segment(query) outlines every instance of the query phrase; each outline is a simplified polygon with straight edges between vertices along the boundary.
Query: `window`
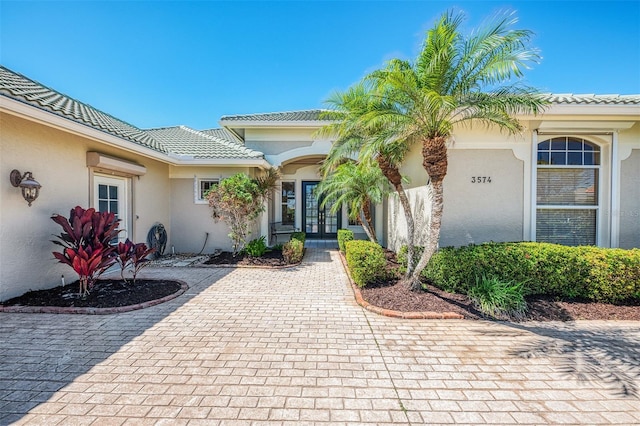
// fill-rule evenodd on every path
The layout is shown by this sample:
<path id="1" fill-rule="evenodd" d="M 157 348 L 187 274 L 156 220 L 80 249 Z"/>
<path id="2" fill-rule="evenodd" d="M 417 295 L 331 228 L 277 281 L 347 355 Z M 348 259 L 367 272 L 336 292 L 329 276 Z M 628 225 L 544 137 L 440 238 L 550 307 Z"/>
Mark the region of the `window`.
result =
<path id="1" fill-rule="evenodd" d="M 282 182 L 281 184 L 282 188 L 281 193 L 281 222 L 284 224 L 288 224 L 295 225 L 295 211 L 296 207 L 295 190 L 295 182 Z"/>
<path id="2" fill-rule="evenodd" d="M 129 236 L 129 219 L 128 196 L 127 192 L 128 188 L 128 179 L 95 175 L 94 178 L 94 207 L 97 211 L 114 213 L 117 219 L 120 219 L 119 227 L 122 231 L 114 242 L 115 244 L 118 240 L 123 241 Z"/>
<path id="3" fill-rule="evenodd" d="M 206 197 L 207 192 L 214 186 L 218 184 L 220 180 L 216 178 L 215 179 L 205 178 L 197 178 L 195 182 L 195 204 L 208 204 L 208 201 Z"/>
<path id="4" fill-rule="evenodd" d="M 597 220 L 599 208 L 600 148 L 596 145 L 583 139 L 571 137 L 557 137 L 539 143 L 537 148 L 536 229 L 536 241 L 548 242 L 567 245 L 597 245 Z"/>

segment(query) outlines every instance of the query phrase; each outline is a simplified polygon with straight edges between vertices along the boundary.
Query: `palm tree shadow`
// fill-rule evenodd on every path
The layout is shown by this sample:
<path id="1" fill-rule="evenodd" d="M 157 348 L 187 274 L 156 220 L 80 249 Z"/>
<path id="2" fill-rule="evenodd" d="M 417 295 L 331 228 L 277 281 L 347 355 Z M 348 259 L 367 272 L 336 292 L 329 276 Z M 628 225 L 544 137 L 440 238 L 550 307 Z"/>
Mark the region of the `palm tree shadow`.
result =
<path id="1" fill-rule="evenodd" d="M 503 324 L 521 331 L 506 332 L 502 331 L 493 332 L 489 331 L 482 333 L 489 335 L 521 335 L 525 332 L 537 334 L 540 338 L 511 350 L 510 355 L 526 359 L 546 357 L 556 359 L 559 371 L 570 377 L 582 382 L 601 383 L 607 385 L 616 396 L 636 398 L 640 398 L 640 334 L 637 329 L 580 329 L 570 323 L 559 325 L 528 325 L 512 323 Z"/>

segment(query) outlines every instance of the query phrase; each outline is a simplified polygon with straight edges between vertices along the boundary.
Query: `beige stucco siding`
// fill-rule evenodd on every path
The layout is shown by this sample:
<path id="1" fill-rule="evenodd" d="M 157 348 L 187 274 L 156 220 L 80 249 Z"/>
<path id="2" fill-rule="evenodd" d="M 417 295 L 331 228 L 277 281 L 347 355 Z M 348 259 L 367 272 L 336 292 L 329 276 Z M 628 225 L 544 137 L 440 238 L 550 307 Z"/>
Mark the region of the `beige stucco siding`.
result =
<path id="1" fill-rule="evenodd" d="M 440 242 L 441 246 L 460 245 L 493 241 L 519 241 L 523 239 L 523 189 L 524 163 L 515 157 L 512 150 L 450 150 L 449 155 L 449 170 L 444 182 L 444 210 Z"/>
<path id="2" fill-rule="evenodd" d="M 231 250 L 232 246 L 229 236 L 229 227 L 222 221 L 215 222 L 212 217 L 212 211 L 206 202 L 196 202 L 195 183 L 196 178 L 206 178 L 223 179 L 238 173 L 253 175 L 253 171 L 246 168 L 231 168 L 171 166 L 170 192 L 171 196 L 170 204 L 172 213 L 171 222 L 171 241 L 176 253 L 213 253 L 216 249 Z M 255 228 L 249 239 L 256 238 L 257 223 Z M 171 246 L 167 246 L 167 253 L 171 252 Z"/>
<path id="3" fill-rule="evenodd" d="M 619 246 L 622 248 L 640 248 L 640 149 L 634 149 L 629 157 L 621 162 L 621 167 L 620 174 L 621 178 L 620 221 L 620 227 Z"/>
<path id="4" fill-rule="evenodd" d="M 309 146 L 313 143 L 313 129 L 269 129 L 261 128 L 259 129 L 247 129 L 245 132 L 245 146 L 249 148 L 262 152 L 267 155 L 275 155 L 298 148 Z"/>
<path id="5" fill-rule="evenodd" d="M 134 204 L 131 211 L 134 242 L 146 242 L 146 233 L 152 222 L 161 221 L 168 224 L 170 215 L 167 191 L 162 190 L 168 186 L 168 169 L 164 164 L 111 148 L 94 141 L 4 113 L 0 115 L 1 140 L 0 155 L 0 217 L 0 301 L 22 294 L 31 289 L 49 288 L 59 284 L 63 273 L 68 283 L 78 278 L 70 267 L 57 263 L 51 253 L 58 247 L 49 241 L 62 231 L 50 218 L 54 212 L 68 217 L 70 209 L 77 205 L 87 208 L 90 204 L 90 171 L 86 164 L 86 151 L 97 151 L 143 165 L 147 168 L 147 174 L 139 178 L 133 178 Z M 11 186 L 8 178 L 10 171 L 15 168 L 22 172 L 31 171 L 34 177 L 42 186 L 39 197 L 30 208 L 22 197 L 19 189 Z"/>
<path id="6" fill-rule="evenodd" d="M 523 194 L 524 178 L 524 162 L 516 158 L 510 149 L 459 150 L 451 149 L 448 154 L 449 166 L 444 182 L 444 209 L 440 239 L 440 246 L 456 246 L 489 241 L 519 241 L 523 239 L 524 198 Z M 389 197 L 389 214 L 387 226 L 389 230 L 389 247 L 396 250 L 405 242 L 403 237 L 406 233 L 406 222 L 396 194 Z M 423 234 L 428 222 L 427 210 L 429 205 L 426 186 L 407 190 L 413 209 L 417 232 L 417 244 L 424 244 Z M 423 178 L 415 168 L 412 183 Z"/>

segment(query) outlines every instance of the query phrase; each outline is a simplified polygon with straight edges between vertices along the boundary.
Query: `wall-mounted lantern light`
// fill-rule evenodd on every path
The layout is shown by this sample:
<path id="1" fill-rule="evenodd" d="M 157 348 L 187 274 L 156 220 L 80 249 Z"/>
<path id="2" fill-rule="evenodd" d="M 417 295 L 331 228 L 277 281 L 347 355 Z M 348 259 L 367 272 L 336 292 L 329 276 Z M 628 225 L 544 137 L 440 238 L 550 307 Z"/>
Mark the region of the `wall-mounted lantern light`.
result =
<path id="1" fill-rule="evenodd" d="M 27 201 L 29 206 L 31 206 L 32 202 L 36 200 L 39 195 L 39 191 L 41 186 L 33 177 L 31 172 L 25 172 L 23 176 L 18 170 L 14 169 L 10 174 L 10 180 L 11 184 L 15 187 L 20 187 L 22 194 L 23 198 Z"/>

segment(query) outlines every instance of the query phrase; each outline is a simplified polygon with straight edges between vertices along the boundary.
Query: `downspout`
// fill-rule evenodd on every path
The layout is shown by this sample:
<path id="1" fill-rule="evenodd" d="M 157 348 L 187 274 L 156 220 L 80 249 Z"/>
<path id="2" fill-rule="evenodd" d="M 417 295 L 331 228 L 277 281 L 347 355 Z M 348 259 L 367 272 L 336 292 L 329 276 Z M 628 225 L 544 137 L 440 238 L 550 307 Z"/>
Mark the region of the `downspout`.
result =
<path id="1" fill-rule="evenodd" d="M 610 247 L 615 248 L 619 247 L 620 215 L 620 171 L 618 145 L 618 131 L 613 131 L 612 135 L 611 156 L 611 165 L 610 200 L 610 238 Z"/>
<path id="2" fill-rule="evenodd" d="M 531 161 L 530 180 L 531 189 L 530 194 L 530 230 L 529 241 L 536 241 L 537 199 L 537 155 L 538 135 L 538 131 L 536 128 L 532 133 Z"/>

